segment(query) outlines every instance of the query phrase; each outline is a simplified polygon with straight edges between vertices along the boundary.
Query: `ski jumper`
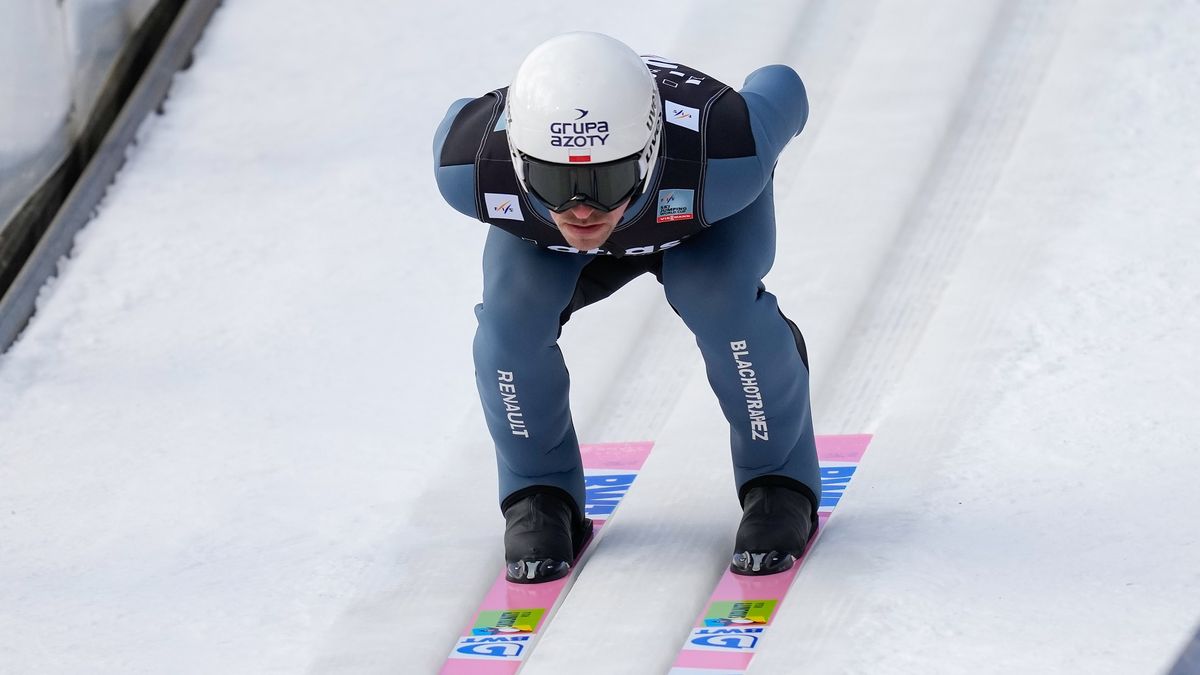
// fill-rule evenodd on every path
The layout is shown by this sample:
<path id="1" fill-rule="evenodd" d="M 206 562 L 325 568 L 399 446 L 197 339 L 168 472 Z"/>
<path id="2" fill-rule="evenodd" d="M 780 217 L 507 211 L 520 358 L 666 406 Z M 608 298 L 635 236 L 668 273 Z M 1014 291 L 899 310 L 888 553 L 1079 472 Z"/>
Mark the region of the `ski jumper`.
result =
<path id="1" fill-rule="evenodd" d="M 770 65 L 749 74 L 740 92 L 686 65 L 645 57 L 663 100 L 663 146 L 645 192 L 637 195 L 603 247 L 583 252 L 571 247 L 559 233 L 546 207 L 521 189 L 511 163 L 505 130 L 505 89 L 453 103 L 435 135 L 433 149 L 437 183 L 443 197 L 457 211 L 490 224 L 483 255 L 484 297 L 475 310 L 479 325 L 473 344 L 477 386 L 497 455 L 501 504 L 510 503 L 528 490 L 548 486 L 566 491 L 580 508 L 584 502 L 584 483 L 577 438 L 568 402 L 569 375 L 556 340 L 572 312 L 608 296 L 635 277 L 650 271 L 662 282 L 668 302 L 696 337 L 710 384 L 729 423 L 733 468 L 740 498 L 755 484 L 780 483 L 804 492 L 817 506 L 820 482 L 810 405 L 807 356 L 799 329 L 783 315 L 762 282 L 775 260 L 775 224 L 772 185 L 774 167 L 782 148 L 803 128 L 809 110 L 803 84 L 791 67 Z"/>

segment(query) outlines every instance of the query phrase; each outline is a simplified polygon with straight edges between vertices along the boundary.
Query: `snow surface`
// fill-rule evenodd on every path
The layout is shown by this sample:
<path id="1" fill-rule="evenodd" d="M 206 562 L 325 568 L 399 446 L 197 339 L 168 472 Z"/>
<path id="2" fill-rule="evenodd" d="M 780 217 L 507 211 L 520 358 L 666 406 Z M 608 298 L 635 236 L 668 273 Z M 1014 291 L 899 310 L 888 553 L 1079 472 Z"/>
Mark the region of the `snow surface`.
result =
<path id="1" fill-rule="evenodd" d="M 613 4 L 583 15 L 558 3 L 430 3 L 262 1 L 224 4 L 160 115 L 147 122 L 124 170 L 43 297 L 31 328 L 0 362 L 0 671 L 7 673 L 427 673 L 436 671 L 500 563 L 502 521 L 495 504 L 493 460 L 473 386 L 470 350 L 484 228 L 443 205 L 431 180 L 430 137 L 449 102 L 504 84 L 527 49 L 554 33 L 581 27 L 611 33 L 639 50 L 675 57 L 734 84 L 759 64 L 789 62 L 809 83 L 813 119 L 778 168 L 779 258 L 768 283 L 809 339 L 817 432 L 875 434 L 861 469 L 755 659 L 754 673 L 1151 673 L 1167 669 L 1200 621 L 1200 467 L 1197 459 L 1200 320 L 1200 3 L 1180 0 L 836 2 Z M 644 472 L 523 673 L 665 673 L 727 557 L 738 515 L 721 418 L 691 339 L 649 278 L 572 320 L 564 335 L 577 424 L 584 441 L 656 440 Z"/>

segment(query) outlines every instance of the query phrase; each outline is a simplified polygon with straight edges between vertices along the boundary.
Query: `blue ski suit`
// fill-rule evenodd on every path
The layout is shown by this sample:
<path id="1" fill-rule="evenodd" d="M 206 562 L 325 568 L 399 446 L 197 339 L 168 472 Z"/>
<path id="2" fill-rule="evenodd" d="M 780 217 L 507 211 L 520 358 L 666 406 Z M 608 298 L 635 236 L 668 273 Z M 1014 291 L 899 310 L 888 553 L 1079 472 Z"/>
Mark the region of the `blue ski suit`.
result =
<path id="1" fill-rule="evenodd" d="M 664 146 L 648 190 L 633 201 L 611 237 L 600 250 L 576 251 L 558 234 L 545 206 L 520 189 L 508 158 L 503 110 L 506 89 L 453 103 L 436 132 L 433 145 L 436 180 L 443 198 L 459 212 L 490 224 L 483 255 L 484 288 L 474 345 L 477 386 L 496 451 L 502 507 L 529 490 L 546 486 L 567 492 L 582 510 L 585 483 L 568 398 L 569 376 L 556 340 L 572 312 L 605 297 L 644 272 L 655 273 L 670 304 L 696 337 L 711 386 L 728 421 L 735 480 L 740 497 L 757 484 L 783 484 L 805 493 L 817 507 L 820 485 L 810 404 L 807 356 L 800 330 L 783 315 L 762 282 L 775 260 L 775 219 L 772 188 L 773 171 L 781 150 L 803 127 L 809 113 L 805 89 L 796 72 L 784 65 L 765 66 L 750 74 L 739 92 L 685 65 L 645 57 L 663 95 Z"/>

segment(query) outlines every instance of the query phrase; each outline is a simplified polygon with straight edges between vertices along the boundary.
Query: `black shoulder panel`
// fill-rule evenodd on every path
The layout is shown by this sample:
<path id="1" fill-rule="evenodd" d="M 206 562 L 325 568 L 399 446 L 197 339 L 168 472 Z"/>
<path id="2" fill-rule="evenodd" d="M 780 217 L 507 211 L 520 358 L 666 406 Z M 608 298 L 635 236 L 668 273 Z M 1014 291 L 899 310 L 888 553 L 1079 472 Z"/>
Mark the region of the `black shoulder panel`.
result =
<path id="1" fill-rule="evenodd" d="M 443 145 L 440 160 L 440 166 L 448 166 L 474 164 L 486 131 L 490 131 L 495 119 L 496 108 L 500 98 L 493 92 L 473 100 L 462 108 L 453 122 Z"/>
<path id="2" fill-rule="evenodd" d="M 731 89 L 721 95 L 714 103 L 709 114 L 709 126 L 710 132 L 707 137 L 707 154 L 710 159 L 749 157 L 757 153 L 745 100 L 738 92 Z"/>

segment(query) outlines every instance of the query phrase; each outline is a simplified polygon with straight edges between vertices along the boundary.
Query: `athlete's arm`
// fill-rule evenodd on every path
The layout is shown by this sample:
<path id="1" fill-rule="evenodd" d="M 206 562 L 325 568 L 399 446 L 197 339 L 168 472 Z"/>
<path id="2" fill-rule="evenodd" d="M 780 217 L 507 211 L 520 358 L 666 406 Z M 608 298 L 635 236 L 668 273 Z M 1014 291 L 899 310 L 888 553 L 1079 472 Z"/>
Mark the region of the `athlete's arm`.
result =
<path id="1" fill-rule="evenodd" d="M 433 155 L 435 176 L 439 190 L 446 202 L 458 211 L 472 218 L 478 218 L 475 195 L 474 180 L 474 163 L 443 166 L 443 147 L 452 125 L 461 110 L 474 99 L 456 100 L 449 108 L 445 117 L 436 130 L 433 142 Z"/>
<path id="2" fill-rule="evenodd" d="M 751 122 L 759 157 L 772 167 L 786 144 L 801 131 L 807 120 L 809 108 L 805 88 L 798 74 L 791 68 L 785 65 L 769 65 L 755 71 L 748 76 L 740 93 L 746 101 L 750 114 Z"/>
<path id="3" fill-rule="evenodd" d="M 755 146 L 755 156 L 749 157 L 710 159 L 705 184 L 704 209 L 708 221 L 713 222 L 743 210 L 758 196 L 771 178 L 778 157 L 788 142 L 802 130 L 808 117 L 808 103 L 805 88 L 797 73 L 791 67 L 776 64 L 757 69 L 747 77 L 740 93 L 745 102 Z M 720 133 L 720 129 L 710 129 L 709 133 Z"/>

